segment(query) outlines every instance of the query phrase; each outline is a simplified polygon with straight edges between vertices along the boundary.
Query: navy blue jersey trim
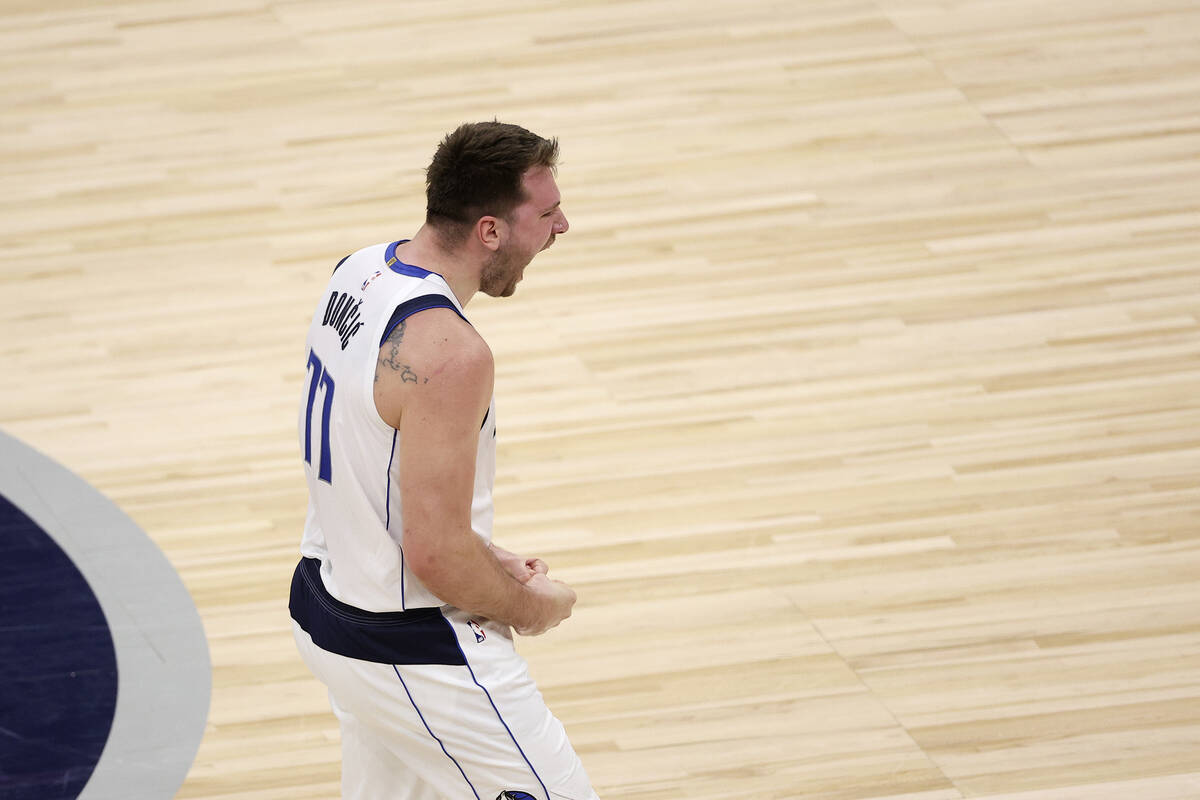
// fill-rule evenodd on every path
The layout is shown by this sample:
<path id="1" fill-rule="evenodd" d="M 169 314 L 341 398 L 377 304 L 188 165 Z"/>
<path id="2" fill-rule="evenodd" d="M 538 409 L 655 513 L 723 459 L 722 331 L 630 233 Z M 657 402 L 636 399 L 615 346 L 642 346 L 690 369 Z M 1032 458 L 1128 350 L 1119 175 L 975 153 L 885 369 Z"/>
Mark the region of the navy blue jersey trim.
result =
<path id="1" fill-rule="evenodd" d="M 385 477 L 386 485 L 386 491 L 385 504 L 386 508 L 385 529 L 390 535 L 390 497 L 392 485 L 391 472 L 395 457 L 398 438 L 398 430 L 394 430 L 390 459 Z M 401 566 L 401 609 L 407 611 L 405 587 L 405 557 L 403 546 L 400 546 Z"/>
<path id="2" fill-rule="evenodd" d="M 293 575 L 289 608 L 293 619 L 310 635 L 317 646 L 329 652 L 365 661 L 388 664 L 434 664 L 464 666 L 466 661 L 453 630 L 447 626 L 439 608 L 429 607 L 397 612 L 368 612 L 341 602 L 327 592 L 320 577 L 320 560 L 302 557 Z"/>
<path id="3" fill-rule="evenodd" d="M 469 322 L 448 297 L 440 294 L 430 294 L 419 296 L 408 300 L 398 306 L 390 317 L 380 340 L 381 347 L 399 323 L 408 317 L 418 312 L 434 308 L 448 308 L 452 310 L 465 321 Z"/>
<path id="4" fill-rule="evenodd" d="M 342 258 L 335 266 L 333 271 L 335 274 L 338 269 L 349 259 L 352 254 L 348 254 L 348 255 Z"/>

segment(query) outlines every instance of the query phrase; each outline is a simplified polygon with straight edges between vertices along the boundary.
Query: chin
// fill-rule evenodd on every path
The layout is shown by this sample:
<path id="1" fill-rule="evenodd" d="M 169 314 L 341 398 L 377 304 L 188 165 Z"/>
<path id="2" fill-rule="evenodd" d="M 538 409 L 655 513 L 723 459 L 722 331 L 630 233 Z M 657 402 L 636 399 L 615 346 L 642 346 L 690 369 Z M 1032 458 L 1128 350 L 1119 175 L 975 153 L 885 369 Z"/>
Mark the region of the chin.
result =
<path id="1" fill-rule="evenodd" d="M 514 282 L 501 287 L 481 287 L 481 291 L 488 296 L 493 297 L 510 297 L 516 292 L 516 283 Z"/>

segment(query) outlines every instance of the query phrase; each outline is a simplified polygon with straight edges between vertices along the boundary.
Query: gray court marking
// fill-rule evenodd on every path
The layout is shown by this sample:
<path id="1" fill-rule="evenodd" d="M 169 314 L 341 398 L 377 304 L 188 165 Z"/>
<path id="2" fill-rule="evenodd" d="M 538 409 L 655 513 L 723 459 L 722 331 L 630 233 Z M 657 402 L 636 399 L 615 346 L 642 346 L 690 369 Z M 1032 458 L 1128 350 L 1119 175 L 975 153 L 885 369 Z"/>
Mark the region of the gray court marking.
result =
<path id="1" fill-rule="evenodd" d="M 208 649 L 200 617 L 180 578 L 160 550 L 134 522 L 94 488 L 63 467 L 0 430 L 0 492 L 54 538 L 87 580 L 107 619 L 115 646 L 118 672 L 118 693 L 112 730 L 94 772 L 79 796 L 80 800 L 167 800 L 175 796 L 195 757 L 207 720 L 211 690 L 211 670 Z"/>

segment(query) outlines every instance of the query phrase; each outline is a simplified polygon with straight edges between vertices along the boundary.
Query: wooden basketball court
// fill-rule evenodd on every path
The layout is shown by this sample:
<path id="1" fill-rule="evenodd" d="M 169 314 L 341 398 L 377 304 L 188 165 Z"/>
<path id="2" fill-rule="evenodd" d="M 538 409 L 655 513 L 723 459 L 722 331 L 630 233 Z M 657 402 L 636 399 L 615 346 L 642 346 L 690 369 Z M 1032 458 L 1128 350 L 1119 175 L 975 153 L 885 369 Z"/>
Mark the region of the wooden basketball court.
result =
<path id="1" fill-rule="evenodd" d="M 559 182 L 572 231 L 534 262 L 513 299 L 476 298 L 466 310 L 496 352 L 499 444 L 496 541 L 543 557 L 581 596 L 572 620 L 521 647 L 605 800 L 820 798 L 843 800 L 1182 800 L 1200 797 L 1200 13 L 1196 1 L 871 0 L 442 3 L 11 1 L 0 7 L 0 205 L 0 427 L 78 473 L 122 507 L 164 551 L 191 593 L 206 628 L 214 668 L 209 722 L 180 799 L 279 800 L 338 796 L 338 732 L 323 691 L 294 652 L 285 602 L 306 506 L 296 434 L 307 322 L 333 264 L 355 248 L 411 235 L 423 217 L 423 170 L 439 138 L 459 122 L 497 117 L 561 139 Z"/>

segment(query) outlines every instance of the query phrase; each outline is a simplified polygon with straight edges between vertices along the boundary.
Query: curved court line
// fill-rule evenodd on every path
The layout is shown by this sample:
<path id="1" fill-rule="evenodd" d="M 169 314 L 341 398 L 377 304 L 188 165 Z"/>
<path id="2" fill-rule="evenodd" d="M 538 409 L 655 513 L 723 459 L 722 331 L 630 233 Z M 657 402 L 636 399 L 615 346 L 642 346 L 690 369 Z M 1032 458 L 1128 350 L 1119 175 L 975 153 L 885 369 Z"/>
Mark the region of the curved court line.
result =
<path id="1" fill-rule="evenodd" d="M 160 550 L 134 522 L 94 488 L 62 466 L 0 430 L 0 492 L 47 532 L 72 560 L 91 587 L 107 619 L 117 656 L 118 694 L 111 732 L 91 778 L 79 796 L 80 800 L 127 800 L 134 797 L 153 800 L 174 798 L 194 759 L 206 724 L 211 692 L 211 664 L 200 616 L 180 578 Z"/>

